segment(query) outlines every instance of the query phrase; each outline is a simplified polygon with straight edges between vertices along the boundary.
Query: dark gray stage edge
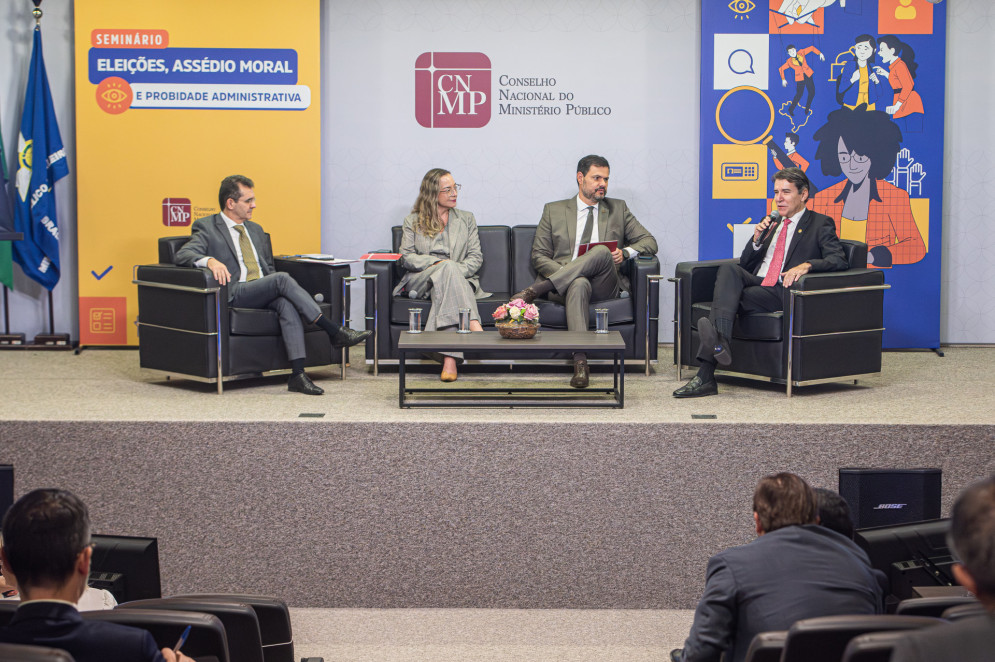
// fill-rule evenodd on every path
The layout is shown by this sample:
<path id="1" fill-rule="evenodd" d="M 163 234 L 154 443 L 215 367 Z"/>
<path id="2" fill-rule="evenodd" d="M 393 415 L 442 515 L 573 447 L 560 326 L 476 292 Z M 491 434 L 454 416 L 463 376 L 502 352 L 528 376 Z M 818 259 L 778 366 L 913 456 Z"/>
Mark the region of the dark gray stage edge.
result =
<path id="1" fill-rule="evenodd" d="M 509 411 L 507 424 L 462 424 L 168 423 L 4 422 L 0 428 L 0 461 L 16 465 L 18 495 L 41 486 L 62 486 L 79 494 L 90 506 L 95 532 L 159 537 L 164 593 L 231 591 L 276 594 L 298 607 L 691 608 L 699 597 L 708 555 L 752 538 L 751 495 L 759 476 L 781 470 L 797 471 L 815 485 L 835 488 L 839 466 L 938 467 L 943 468 L 943 513 L 964 484 L 994 472 L 995 426 L 635 424 L 515 425 L 516 414 Z"/>

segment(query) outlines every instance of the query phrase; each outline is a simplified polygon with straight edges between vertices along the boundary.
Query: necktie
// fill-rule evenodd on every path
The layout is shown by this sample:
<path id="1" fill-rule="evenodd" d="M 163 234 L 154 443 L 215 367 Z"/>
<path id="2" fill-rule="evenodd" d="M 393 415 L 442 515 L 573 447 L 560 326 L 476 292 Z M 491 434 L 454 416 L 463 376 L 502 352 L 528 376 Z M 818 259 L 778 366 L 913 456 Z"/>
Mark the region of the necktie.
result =
<path id="1" fill-rule="evenodd" d="M 581 243 L 585 244 L 590 242 L 593 231 L 593 225 L 594 221 L 593 212 L 594 206 L 587 206 L 588 213 L 585 226 L 581 238 Z"/>
<path id="2" fill-rule="evenodd" d="M 234 225 L 239 234 L 239 246 L 246 269 L 246 282 L 260 278 L 260 272 L 258 264 L 249 239 L 245 229 L 242 225 Z"/>
<path id="3" fill-rule="evenodd" d="M 786 240 L 790 230 L 791 219 L 784 219 L 784 226 L 777 240 L 774 254 L 766 275 L 760 285 L 767 287 L 773 286 L 777 283 L 783 264 Z"/>

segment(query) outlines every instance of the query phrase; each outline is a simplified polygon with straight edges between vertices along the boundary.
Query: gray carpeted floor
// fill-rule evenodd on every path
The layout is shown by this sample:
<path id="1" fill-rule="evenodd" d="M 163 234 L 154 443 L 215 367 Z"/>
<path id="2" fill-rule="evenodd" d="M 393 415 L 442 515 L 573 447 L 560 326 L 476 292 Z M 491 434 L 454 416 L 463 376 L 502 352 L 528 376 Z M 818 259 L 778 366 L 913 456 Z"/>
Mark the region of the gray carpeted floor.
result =
<path id="1" fill-rule="evenodd" d="M 671 649 L 682 646 L 688 632 L 693 614 L 687 610 L 568 610 L 410 609 L 404 610 L 292 609 L 296 657 L 317 656 L 333 662 L 663 662 Z"/>
<path id="2" fill-rule="evenodd" d="M 342 383 L 337 367 L 312 372 L 315 381 L 326 389 L 325 396 L 315 397 L 287 392 L 283 376 L 228 383 L 223 396 L 217 396 L 212 386 L 184 380 L 167 381 L 161 376 L 139 368 L 137 351 L 88 349 L 76 357 L 72 352 L 0 351 L 0 420 L 159 421 L 283 421 L 297 419 L 302 414 L 320 414 L 319 422 L 508 421 L 508 409 L 480 409 L 469 415 L 466 409 L 400 410 L 397 406 L 397 371 L 372 376 L 365 365 L 352 365 Z M 515 420 L 557 422 L 584 420 L 655 423 L 690 422 L 697 416 L 714 416 L 716 422 L 826 422 L 934 424 L 995 424 L 995 347 L 947 347 L 943 359 L 930 352 L 886 352 L 882 373 L 854 385 L 846 383 L 799 387 L 789 401 L 780 386 L 730 378 L 720 381 L 720 396 L 688 400 L 673 399 L 670 393 L 681 384 L 672 365 L 658 365 L 650 377 L 631 366 L 626 378 L 626 409 L 580 413 L 576 410 L 515 410 Z M 487 385 L 503 382 L 567 385 L 569 373 L 522 374 L 464 373 L 456 386 L 472 382 Z M 441 386 L 436 372 L 413 375 L 414 386 Z M 610 383 L 610 374 L 594 374 L 594 382 Z M 662 346 L 660 356 L 671 356 L 671 348 Z"/>

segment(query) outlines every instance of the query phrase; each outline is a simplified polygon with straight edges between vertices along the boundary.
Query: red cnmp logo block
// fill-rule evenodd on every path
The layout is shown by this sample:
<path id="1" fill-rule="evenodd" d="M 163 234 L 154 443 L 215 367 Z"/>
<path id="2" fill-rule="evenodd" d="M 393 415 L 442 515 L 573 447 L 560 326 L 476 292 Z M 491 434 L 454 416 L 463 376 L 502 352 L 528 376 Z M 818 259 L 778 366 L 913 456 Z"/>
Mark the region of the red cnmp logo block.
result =
<path id="1" fill-rule="evenodd" d="M 164 198 L 162 202 L 162 224 L 169 227 L 178 226 L 190 226 L 192 222 L 192 209 L 190 199 L 184 198 Z"/>
<path id="2" fill-rule="evenodd" d="M 485 54 L 470 52 L 459 53 L 427 52 L 418 56 L 415 65 L 415 116 L 420 125 L 427 128 L 481 128 L 489 122 L 491 115 L 491 62 Z"/>

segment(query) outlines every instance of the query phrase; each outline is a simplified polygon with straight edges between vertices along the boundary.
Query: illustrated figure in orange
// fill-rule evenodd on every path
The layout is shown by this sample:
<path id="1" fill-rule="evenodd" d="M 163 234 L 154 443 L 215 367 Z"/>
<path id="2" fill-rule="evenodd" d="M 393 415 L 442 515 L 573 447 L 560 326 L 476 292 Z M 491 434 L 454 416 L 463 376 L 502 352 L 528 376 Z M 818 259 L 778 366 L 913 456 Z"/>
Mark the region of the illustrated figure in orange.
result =
<path id="1" fill-rule="evenodd" d="M 889 81 L 894 92 L 893 103 L 885 108 L 885 112 L 897 119 L 915 113 L 923 114 L 924 110 L 921 96 L 914 90 L 914 82 L 918 65 L 915 61 L 915 54 L 911 47 L 893 35 L 887 35 L 878 39 L 878 58 L 890 68 L 886 70 L 879 66 L 875 66 L 874 71 Z"/>
<path id="2" fill-rule="evenodd" d="M 845 179 L 817 193 L 811 200 L 811 209 L 836 219 L 837 234 L 840 238 L 865 242 L 869 247 L 868 266 L 887 268 L 893 265 L 917 263 L 925 256 L 926 248 L 913 216 L 908 193 L 884 180 L 895 162 L 902 140 L 901 130 L 884 111 L 869 111 L 862 105 L 854 109 L 842 108 L 829 114 L 827 123 L 813 135 L 820 142 L 814 157 L 820 161 L 823 174 L 831 176 L 845 175 Z"/>
<path id="3" fill-rule="evenodd" d="M 771 153 L 774 158 L 774 163 L 778 169 L 782 169 L 790 167 L 799 167 L 803 172 L 807 170 L 810 164 L 804 157 L 797 153 L 796 148 L 800 138 L 798 134 L 794 132 L 785 132 L 784 151 L 791 163 L 782 163 L 774 149 L 771 149 Z"/>
<path id="4" fill-rule="evenodd" d="M 870 34 L 863 34 L 856 37 L 851 48 L 854 58 L 845 62 L 836 81 L 836 96 L 838 104 L 852 109 L 864 104 L 867 110 L 876 110 L 876 102 L 886 100 L 887 89 L 873 68 L 876 40 Z"/>
<path id="5" fill-rule="evenodd" d="M 803 91 L 807 91 L 806 103 L 802 108 L 807 113 L 811 108 L 815 92 L 815 87 L 813 79 L 814 72 L 804 59 L 807 54 L 814 53 L 818 55 L 821 61 L 825 61 L 825 56 L 813 46 L 808 47 L 798 51 L 793 44 L 789 44 L 786 49 L 788 58 L 779 70 L 782 86 L 787 87 L 785 72 L 788 68 L 792 69 L 796 86 L 796 93 L 789 107 L 789 113 L 793 116 L 795 110 L 802 95 Z"/>

